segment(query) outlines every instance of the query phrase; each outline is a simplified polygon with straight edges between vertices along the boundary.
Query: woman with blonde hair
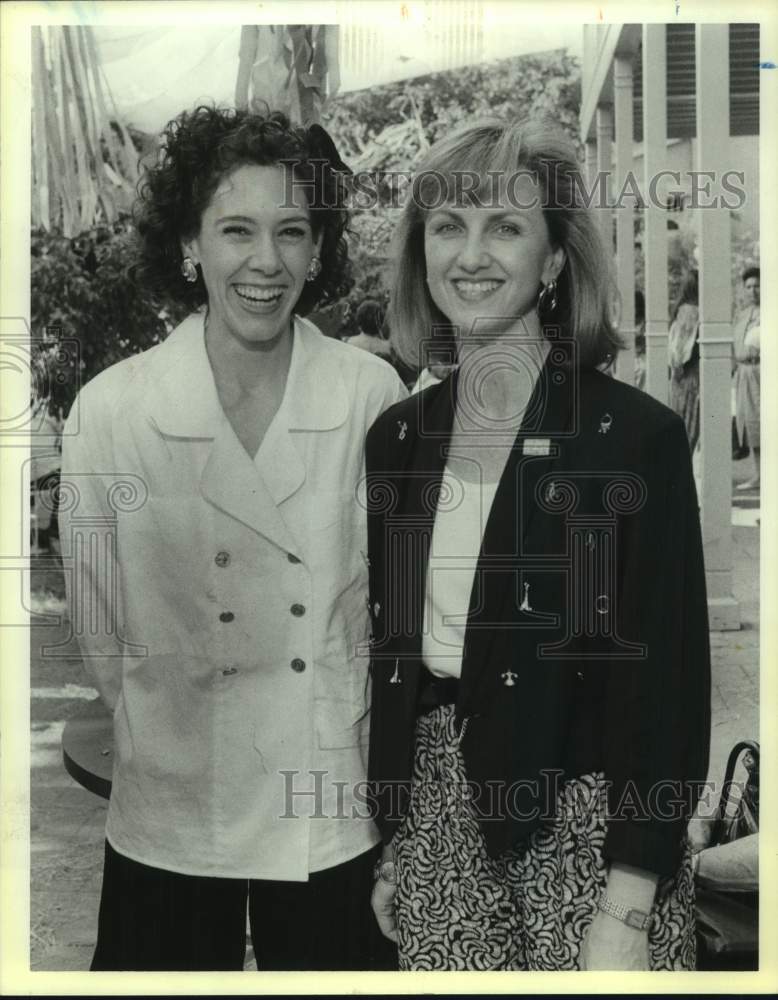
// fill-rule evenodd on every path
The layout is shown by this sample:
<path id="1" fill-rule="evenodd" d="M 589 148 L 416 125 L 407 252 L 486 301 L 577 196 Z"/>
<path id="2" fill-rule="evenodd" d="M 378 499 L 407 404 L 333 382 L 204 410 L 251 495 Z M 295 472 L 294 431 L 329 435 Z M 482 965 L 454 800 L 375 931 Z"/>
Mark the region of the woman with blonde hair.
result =
<path id="1" fill-rule="evenodd" d="M 705 587 L 697 503 L 684 424 L 667 406 L 598 370 L 620 347 L 610 319 L 611 283 L 607 257 L 590 211 L 572 143 L 544 122 L 513 124 L 494 119 L 466 125 L 431 148 L 418 170 L 398 232 L 391 324 L 395 346 L 408 361 L 423 364 L 426 349 L 454 333 L 458 364 L 452 376 L 382 413 L 368 433 L 366 458 L 373 678 L 369 778 L 385 852 L 377 869 L 372 905 L 384 934 L 398 941 L 402 969 L 689 969 L 694 967 L 691 855 L 685 831 L 707 771 L 709 731 L 709 655 Z"/>

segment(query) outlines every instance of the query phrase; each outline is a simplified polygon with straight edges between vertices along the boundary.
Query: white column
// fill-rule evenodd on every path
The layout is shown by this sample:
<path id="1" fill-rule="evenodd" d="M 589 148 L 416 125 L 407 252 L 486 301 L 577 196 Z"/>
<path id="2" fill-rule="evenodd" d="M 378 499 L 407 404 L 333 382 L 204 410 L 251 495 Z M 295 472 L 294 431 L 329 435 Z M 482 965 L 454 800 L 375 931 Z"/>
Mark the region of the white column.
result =
<path id="1" fill-rule="evenodd" d="M 617 282 L 621 305 L 620 333 L 626 345 L 617 358 L 616 376 L 629 384 L 634 384 L 635 364 L 635 316 L 634 303 L 635 281 L 634 238 L 634 198 L 626 195 L 619 204 L 618 199 L 626 178 L 633 167 L 633 68 L 631 58 L 616 57 L 614 63 L 615 182 L 613 187 L 616 203 L 616 260 Z"/>
<path id="2" fill-rule="evenodd" d="M 668 330 L 668 266 L 667 213 L 665 208 L 652 205 L 650 197 L 646 197 L 644 241 L 646 318 L 646 391 L 662 402 L 667 403 L 669 395 L 667 352 Z M 643 130 L 645 175 L 643 192 L 649 193 L 651 178 L 666 168 L 667 150 L 666 75 L 666 29 L 664 24 L 644 24 L 643 29 Z"/>
<path id="3" fill-rule="evenodd" d="M 612 170 L 613 124 L 613 108 L 609 105 L 597 105 L 596 114 L 597 175 L 605 175 L 605 182 L 597 187 L 597 192 L 594 203 L 596 214 L 601 230 L 606 249 L 611 260 L 613 253 L 612 211 L 608 206 L 611 202 L 611 193 L 612 185 L 610 181 Z M 605 201 L 601 204 L 600 199 Z"/>
<path id="4" fill-rule="evenodd" d="M 732 490 L 730 397 L 732 338 L 731 322 L 730 213 L 727 208 L 699 208 L 700 342 L 700 500 L 710 619 L 712 629 L 736 629 L 740 627 L 740 608 L 732 593 L 732 531 L 731 524 Z M 729 40 L 727 24 L 698 24 L 696 28 L 696 114 L 697 130 L 696 169 L 716 172 L 712 188 L 716 191 L 718 179 L 728 167 L 729 127 Z"/>
<path id="5" fill-rule="evenodd" d="M 586 160 L 585 159 L 586 181 L 589 190 L 594 184 L 597 171 L 597 145 L 595 141 L 591 140 L 587 140 L 585 144 Z"/>

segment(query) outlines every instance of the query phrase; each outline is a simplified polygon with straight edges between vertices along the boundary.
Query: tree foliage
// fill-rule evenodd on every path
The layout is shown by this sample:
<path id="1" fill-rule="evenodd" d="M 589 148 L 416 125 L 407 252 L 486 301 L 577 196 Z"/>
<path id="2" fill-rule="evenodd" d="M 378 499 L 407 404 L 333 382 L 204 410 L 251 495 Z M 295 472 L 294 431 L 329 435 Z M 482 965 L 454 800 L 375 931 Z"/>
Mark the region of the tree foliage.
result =
<path id="1" fill-rule="evenodd" d="M 534 54 L 470 66 L 338 95 L 327 108 L 326 125 L 338 144 L 346 161 L 358 159 L 369 145 L 388 127 L 413 119 L 421 124 L 423 135 L 421 142 L 432 143 L 463 121 L 490 115 L 513 119 L 549 113 L 577 141 L 580 98 L 580 67 L 577 59 L 560 50 L 544 54 Z M 418 158 L 419 144 L 409 147 L 397 146 L 385 163 L 378 164 L 384 169 L 411 170 Z"/>
<path id="2" fill-rule="evenodd" d="M 32 337 L 41 376 L 38 393 L 48 400 L 50 412 L 66 416 L 79 387 L 111 364 L 160 342 L 172 326 L 182 318 L 182 310 L 169 303 L 156 302 L 132 281 L 128 267 L 133 258 L 133 235 L 129 219 L 124 216 L 111 226 L 93 227 L 74 239 L 41 230 L 34 230 L 31 237 Z"/>

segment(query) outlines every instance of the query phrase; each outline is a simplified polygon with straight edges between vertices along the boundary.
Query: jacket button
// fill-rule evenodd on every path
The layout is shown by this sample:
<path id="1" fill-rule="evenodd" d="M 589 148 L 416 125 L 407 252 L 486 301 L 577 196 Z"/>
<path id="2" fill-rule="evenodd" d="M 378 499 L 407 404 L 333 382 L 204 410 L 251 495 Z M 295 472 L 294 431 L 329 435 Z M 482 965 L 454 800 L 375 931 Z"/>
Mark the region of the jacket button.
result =
<path id="1" fill-rule="evenodd" d="M 293 564 L 298 564 L 302 561 L 292 553 L 290 551 L 287 555 L 288 561 Z"/>
<path id="2" fill-rule="evenodd" d="M 291 667 L 295 672 L 302 673 L 306 668 L 305 661 L 299 658 L 294 658 L 291 662 Z"/>
<path id="3" fill-rule="evenodd" d="M 227 612 L 222 612 L 219 616 L 220 621 L 225 623 L 232 622 L 235 616 L 233 612 L 225 611 Z"/>
<path id="4" fill-rule="evenodd" d="M 292 615 L 296 617 L 301 617 L 306 613 L 306 609 L 302 604 L 296 603 L 291 606 L 290 610 Z"/>
<path id="5" fill-rule="evenodd" d="M 229 553 L 225 551 L 219 551 L 215 557 L 215 561 L 216 565 L 222 568 L 228 566 L 231 560 L 231 557 Z"/>

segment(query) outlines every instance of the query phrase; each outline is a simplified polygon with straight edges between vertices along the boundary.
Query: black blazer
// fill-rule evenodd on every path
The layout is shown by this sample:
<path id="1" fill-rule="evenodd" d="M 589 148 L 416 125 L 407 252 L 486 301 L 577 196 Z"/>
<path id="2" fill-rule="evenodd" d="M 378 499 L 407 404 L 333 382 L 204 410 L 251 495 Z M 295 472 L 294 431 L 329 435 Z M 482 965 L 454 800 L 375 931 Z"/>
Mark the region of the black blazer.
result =
<path id="1" fill-rule="evenodd" d="M 604 374 L 569 367 L 564 351 L 555 345 L 538 380 L 488 517 L 471 597 L 456 712 L 464 758 L 489 852 L 495 856 L 524 838 L 552 812 L 563 779 L 601 770 L 609 784 L 606 857 L 666 875 L 677 868 L 683 835 L 707 775 L 710 729 L 710 662 L 706 593 L 698 505 L 683 421 L 650 396 Z M 369 775 L 378 825 L 388 843 L 406 809 L 418 693 L 427 556 L 460 377 L 454 376 L 390 408 L 371 426 L 366 443 L 368 526 L 372 633 L 372 696 Z"/>

